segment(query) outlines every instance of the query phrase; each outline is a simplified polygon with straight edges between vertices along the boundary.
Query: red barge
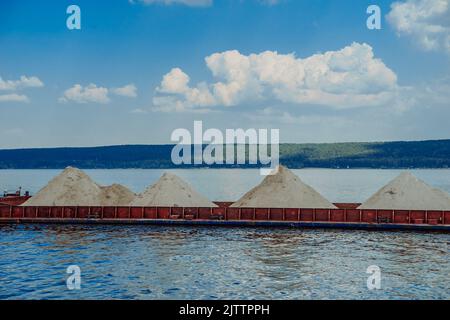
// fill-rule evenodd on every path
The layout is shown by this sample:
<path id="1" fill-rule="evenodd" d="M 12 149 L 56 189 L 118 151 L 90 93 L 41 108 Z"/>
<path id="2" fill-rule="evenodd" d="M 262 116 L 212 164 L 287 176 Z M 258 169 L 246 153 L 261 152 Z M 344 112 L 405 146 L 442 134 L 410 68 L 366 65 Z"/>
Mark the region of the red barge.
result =
<path id="1" fill-rule="evenodd" d="M 337 209 L 295 208 L 238 208 L 230 207 L 231 202 L 215 202 L 219 207 L 209 208 L 165 207 L 121 207 L 77 206 L 49 206 L 35 207 L 19 206 L 30 197 L 8 197 L 0 199 L 0 224 L 42 223 L 47 224 L 53 223 L 62 224 L 132 224 L 231 226 L 314 228 L 360 229 L 373 230 L 416 230 L 450 232 L 450 211 L 402 210 L 365 210 L 357 209 L 359 204 L 345 203 L 336 203 Z"/>

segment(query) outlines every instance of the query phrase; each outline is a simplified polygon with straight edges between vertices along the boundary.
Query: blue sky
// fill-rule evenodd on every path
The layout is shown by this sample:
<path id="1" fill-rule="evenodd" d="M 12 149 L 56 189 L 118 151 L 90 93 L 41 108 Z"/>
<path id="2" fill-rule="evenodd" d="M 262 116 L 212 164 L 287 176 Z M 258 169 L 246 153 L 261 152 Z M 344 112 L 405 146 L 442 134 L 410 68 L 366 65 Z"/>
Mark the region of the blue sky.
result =
<path id="1" fill-rule="evenodd" d="M 450 104 L 450 9 L 449 0 L 401 0 L 397 1 L 285 0 L 274 1 L 252 0 L 218 0 L 176 3 L 169 1 L 56 1 L 6 0 L 0 2 L 0 135 L 0 148 L 169 143 L 171 132 L 177 128 L 192 128 L 194 120 L 203 120 L 205 128 L 279 128 L 282 142 L 315 142 L 405 140 L 450 138 Z M 366 9 L 371 3 L 381 7 L 382 30 L 368 30 Z M 68 30 L 66 8 L 74 3 L 81 8 L 81 30 Z M 414 20 L 414 12 L 422 12 L 422 20 Z"/>

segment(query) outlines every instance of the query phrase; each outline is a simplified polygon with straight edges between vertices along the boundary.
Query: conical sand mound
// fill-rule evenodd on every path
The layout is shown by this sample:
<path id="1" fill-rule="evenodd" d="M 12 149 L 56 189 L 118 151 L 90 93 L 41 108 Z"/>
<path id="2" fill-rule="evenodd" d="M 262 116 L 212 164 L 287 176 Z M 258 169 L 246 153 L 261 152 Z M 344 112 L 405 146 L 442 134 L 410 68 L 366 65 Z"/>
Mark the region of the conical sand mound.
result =
<path id="1" fill-rule="evenodd" d="M 33 197 L 23 204 L 23 206 L 127 206 L 135 198 L 135 194 L 125 187 L 118 184 L 104 187 L 100 186 L 81 170 L 71 167 L 67 167 L 63 172 L 53 179 Z"/>
<path id="2" fill-rule="evenodd" d="M 433 188 L 415 177 L 411 174 L 406 172 L 401 174 L 377 192 L 359 207 L 359 209 L 370 209 L 425 210 L 450 210 L 450 195 L 441 190 Z"/>
<path id="3" fill-rule="evenodd" d="M 100 202 L 100 206 L 127 206 L 135 199 L 136 195 L 131 191 L 127 188 L 119 184 L 114 184 L 110 186 L 101 187 L 102 192 Z"/>
<path id="4" fill-rule="evenodd" d="M 166 172 L 157 182 L 141 194 L 137 196 L 135 200 L 131 204 L 131 206 L 152 206 L 175 207 L 215 207 L 217 206 L 193 189 L 190 185 L 175 175 Z"/>
<path id="5" fill-rule="evenodd" d="M 100 187 L 87 175 L 82 171 L 76 168 L 68 167 L 60 174 L 53 179 L 35 195 L 23 204 L 23 206 L 92 206 L 99 205 L 99 201 L 102 191 Z"/>
<path id="6" fill-rule="evenodd" d="M 303 182 L 293 173 L 287 168 L 280 166 L 276 174 L 267 176 L 260 184 L 248 192 L 239 200 L 232 205 L 232 207 L 276 208 L 318 208 L 335 209 L 336 207 L 311 187 Z"/>

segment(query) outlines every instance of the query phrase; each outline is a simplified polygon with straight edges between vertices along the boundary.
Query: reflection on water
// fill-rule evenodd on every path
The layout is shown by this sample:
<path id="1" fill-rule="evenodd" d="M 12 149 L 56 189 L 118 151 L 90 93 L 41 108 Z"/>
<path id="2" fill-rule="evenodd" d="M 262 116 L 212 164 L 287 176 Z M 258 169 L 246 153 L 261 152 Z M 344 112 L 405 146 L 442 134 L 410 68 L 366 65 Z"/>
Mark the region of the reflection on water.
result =
<path id="1" fill-rule="evenodd" d="M 435 233 L 381 232 L 331 230 L 258 229 L 230 228 L 135 226 L 89 226 L 24 225 L 20 226 L 0 226 L 0 299 L 54 299 L 58 298 L 107 299 L 266 299 L 450 299 L 450 282 L 448 276 L 450 265 L 448 246 L 450 241 L 450 235 Z M 70 292 L 65 286 L 66 268 L 73 264 L 80 265 L 82 272 L 82 290 Z M 382 269 L 382 289 L 378 291 L 369 291 L 366 286 L 366 268 L 374 263 Z"/>

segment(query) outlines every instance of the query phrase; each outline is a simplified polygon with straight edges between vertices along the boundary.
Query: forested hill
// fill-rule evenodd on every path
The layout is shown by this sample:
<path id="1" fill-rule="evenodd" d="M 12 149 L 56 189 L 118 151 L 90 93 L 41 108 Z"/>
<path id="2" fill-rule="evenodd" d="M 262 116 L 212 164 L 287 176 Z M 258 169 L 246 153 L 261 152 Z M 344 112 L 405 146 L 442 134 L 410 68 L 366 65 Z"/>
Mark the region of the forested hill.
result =
<path id="1" fill-rule="evenodd" d="M 450 168 L 450 140 L 435 140 L 433 141 L 398 142 L 366 143 L 301 144 L 281 144 L 280 149 L 280 162 L 291 168 L 319 167 L 325 168 Z M 69 166 L 73 166 L 86 169 L 93 168 L 179 168 L 171 162 L 171 152 L 174 145 L 125 145 L 119 146 L 72 148 L 20 149 L 10 150 L 0 150 L 0 169 L 59 169 Z M 248 165 L 221 166 L 216 165 L 207 167 L 252 167 Z M 180 166 L 190 168 L 195 166 Z M 194 167 L 202 167 L 200 164 Z"/>

